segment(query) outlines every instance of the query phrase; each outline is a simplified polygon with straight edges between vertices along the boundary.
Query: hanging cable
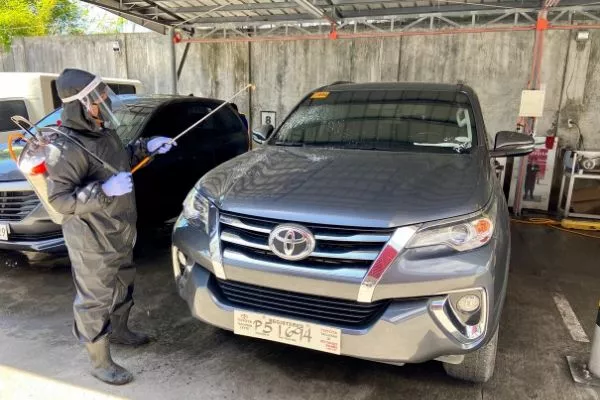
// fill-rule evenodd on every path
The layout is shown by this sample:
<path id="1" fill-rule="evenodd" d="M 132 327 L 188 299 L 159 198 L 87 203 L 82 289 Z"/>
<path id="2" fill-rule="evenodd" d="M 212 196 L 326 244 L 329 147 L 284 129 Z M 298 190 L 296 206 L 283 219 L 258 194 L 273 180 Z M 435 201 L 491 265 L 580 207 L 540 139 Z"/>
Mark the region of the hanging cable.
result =
<path id="1" fill-rule="evenodd" d="M 584 138 L 582 134 L 581 130 L 579 126 L 576 122 L 572 121 L 571 120 L 572 125 L 573 125 L 577 128 L 579 136 L 578 135 L 577 150 L 585 150 Z"/>

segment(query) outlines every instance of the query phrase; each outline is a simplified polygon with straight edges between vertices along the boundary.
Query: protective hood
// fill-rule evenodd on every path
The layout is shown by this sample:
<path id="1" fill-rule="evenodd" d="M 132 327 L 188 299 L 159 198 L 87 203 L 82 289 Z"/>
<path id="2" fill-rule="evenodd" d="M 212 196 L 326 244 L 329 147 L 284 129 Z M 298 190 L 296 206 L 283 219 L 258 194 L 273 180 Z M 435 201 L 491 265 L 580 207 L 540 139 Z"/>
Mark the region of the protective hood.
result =
<path id="1" fill-rule="evenodd" d="M 85 132 L 99 134 L 104 130 L 96 124 L 86 111 L 81 102 L 77 101 L 63 103 L 63 110 L 61 116 L 62 125 L 79 132 Z M 59 97 L 64 98 L 75 96 L 94 80 L 96 76 L 86 71 L 75 69 L 65 69 L 57 79 L 56 85 Z"/>

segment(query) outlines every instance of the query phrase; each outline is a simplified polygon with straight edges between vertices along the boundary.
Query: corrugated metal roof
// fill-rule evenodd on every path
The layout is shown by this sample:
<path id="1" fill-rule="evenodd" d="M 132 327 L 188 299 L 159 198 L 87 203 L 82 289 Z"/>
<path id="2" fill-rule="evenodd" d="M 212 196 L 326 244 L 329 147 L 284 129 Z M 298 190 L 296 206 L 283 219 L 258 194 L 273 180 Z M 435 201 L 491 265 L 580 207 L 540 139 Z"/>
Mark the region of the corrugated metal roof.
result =
<path id="1" fill-rule="evenodd" d="M 384 1 L 362 0 L 81 0 L 88 3 L 94 4 L 136 22 L 144 20 L 143 24 L 153 30 L 165 32 L 167 27 L 195 28 L 220 26 L 243 27 L 262 24 L 287 22 L 292 23 L 323 22 L 335 22 L 346 19 L 361 18 L 376 18 L 407 15 L 450 12 L 458 13 L 463 12 L 467 15 L 474 11 L 512 9 L 519 8 L 540 9 L 542 2 L 538 0 L 399 0 Z M 575 5 L 584 4 L 586 0 L 561 0 L 560 5 Z"/>

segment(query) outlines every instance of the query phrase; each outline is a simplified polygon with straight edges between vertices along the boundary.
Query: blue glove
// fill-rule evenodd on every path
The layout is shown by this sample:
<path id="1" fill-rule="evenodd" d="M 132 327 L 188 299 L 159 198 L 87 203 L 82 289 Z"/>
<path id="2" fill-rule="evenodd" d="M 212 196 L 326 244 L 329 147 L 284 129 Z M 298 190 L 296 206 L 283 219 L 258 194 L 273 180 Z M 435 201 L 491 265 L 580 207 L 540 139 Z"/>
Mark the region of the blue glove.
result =
<path id="1" fill-rule="evenodd" d="M 133 184 L 132 177 L 131 173 L 127 172 L 120 172 L 120 173 L 111 177 L 105 182 L 103 183 L 101 187 L 104 192 L 107 196 L 120 196 L 129 193 L 133 191 Z"/>
<path id="2" fill-rule="evenodd" d="M 156 137 L 150 140 L 149 140 L 147 144 L 147 148 L 150 153 L 158 152 L 158 154 L 164 154 L 171 150 L 172 146 L 176 146 L 176 142 L 170 143 L 172 139 L 165 137 Z"/>

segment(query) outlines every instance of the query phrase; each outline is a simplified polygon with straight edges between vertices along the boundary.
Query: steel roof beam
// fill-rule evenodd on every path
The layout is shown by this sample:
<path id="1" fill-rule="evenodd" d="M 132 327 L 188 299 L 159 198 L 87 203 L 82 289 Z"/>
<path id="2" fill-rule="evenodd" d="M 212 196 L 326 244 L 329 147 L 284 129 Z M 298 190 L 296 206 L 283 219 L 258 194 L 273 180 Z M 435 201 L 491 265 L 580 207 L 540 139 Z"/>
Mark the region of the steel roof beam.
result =
<path id="1" fill-rule="evenodd" d="M 221 11 L 233 12 L 234 11 L 250 11 L 275 9 L 296 8 L 301 7 L 296 1 L 287 2 L 267 3 L 258 3 L 232 4 L 224 6 Z M 347 0 L 345 1 L 333 0 L 329 2 L 325 0 L 319 0 L 311 4 L 319 8 L 329 8 L 347 5 L 368 4 L 373 4 L 375 0 Z M 206 12 L 215 6 L 190 6 L 188 7 L 176 7 L 172 10 L 179 13 L 196 12 Z M 385 0 L 376 2 L 379 4 L 384 3 L 398 3 L 398 0 Z"/>
<path id="2" fill-rule="evenodd" d="M 165 34 L 167 33 L 170 22 L 161 18 L 151 18 L 141 13 L 137 13 L 130 9 L 121 8 L 119 1 L 109 0 L 81 0 L 83 2 L 97 6 L 113 13 L 139 25 L 158 33 Z"/>
<path id="3" fill-rule="evenodd" d="M 299 21 L 306 22 L 306 20 L 314 20 L 314 16 L 311 14 L 282 14 L 280 15 L 269 15 L 250 17 L 246 16 L 242 17 L 213 17 L 201 18 L 194 21 L 192 25 L 199 24 L 197 25 L 208 24 L 231 24 L 240 23 L 238 24 L 259 22 L 268 24 L 270 22 L 277 22 L 288 21 L 286 22 Z"/>
<path id="4" fill-rule="evenodd" d="M 225 5 L 220 11 L 232 12 L 239 11 L 272 10 L 277 9 L 296 8 L 303 7 L 306 11 L 307 9 L 296 1 L 287 2 L 267 3 L 257 3 L 235 4 Z M 350 6 L 363 4 L 367 5 L 387 3 L 398 3 L 398 0 L 385 0 L 381 1 L 367 0 L 333 0 L 329 1 L 325 0 L 319 0 L 310 3 L 317 8 L 328 9 L 344 6 Z M 177 13 L 200 12 L 210 11 L 215 6 L 189 6 L 187 7 L 177 7 L 171 9 Z M 140 4 L 137 0 L 136 2 L 132 2 L 129 4 Z"/>
<path id="5" fill-rule="evenodd" d="M 499 1 L 495 3 L 481 3 L 481 5 L 473 3 L 456 4 L 448 5 L 442 0 L 437 5 L 424 7 L 411 7 L 414 8 L 436 8 L 439 12 L 448 7 L 455 6 L 461 8 L 469 8 L 474 7 L 481 9 L 501 8 L 540 8 L 541 5 L 539 1 L 525 0 L 527 1 Z M 237 4 L 226 5 L 218 10 L 227 12 L 240 11 L 249 11 L 290 8 L 298 8 L 299 4 L 295 2 L 280 2 L 276 3 L 259 3 Z M 382 1 L 368 0 L 331 0 L 331 2 L 324 0 L 319 0 L 314 3 L 315 7 L 326 8 L 339 7 L 366 4 L 398 3 L 398 0 L 386 0 Z M 214 6 L 191 6 L 187 7 L 178 7 L 170 8 L 174 13 L 180 13 L 207 12 L 214 8 Z M 562 0 L 560 6 L 587 4 L 591 2 L 588 0 Z M 409 7 L 394 7 L 395 10 Z M 140 4 L 137 1 L 130 4 Z"/>
<path id="6" fill-rule="evenodd" d="M 176 14 L 176 13 L 165 7 L 160 5 L 156 2 L 152 0 L 144 0 L 145 2 L 146 3 L 152 6 L 173 18 L 179 21 L 185 21 L 185 18 L 182 17 Z"/>
<path id="7" fill-rule="evenodd" d="M 336 18 L 327 14 L 324 9 L 317 6 L 313 4 L 308 0 L 294 0 L 299 6 L 317 18 L 326 20 L 333 24 L 335 24 L 338 22 Z"/>
<path id="8" fill-rule="evenodd" d="M 219 10 L 225 12 L 244 11 L 269 10 L 273 9 L 296 8 L 300 6 L 295 2 L 284 2 L 282 3 L 259 3 L 237 4 L 227 5 Z M 179 7 L 173 8 L 173 11 L 178 13 L 201 12 L 207 12 L 214 8 L 214 6 L 192 6 L 190 7 Z"/>
<path id="9" fill-rule="evenodd" d="M 393 18 L 397 29 L 406 29 L 406 25 L 402 25 L 402 23 L 411 23 L 413 19 L 426 18 L 431 15 L 457 19 L 464 18 L 470 18 L 477 15 L 482 16 L 488 16 L 493 19 L 496 16 L 508 17 L 512 15 L 520 15 L 520 13 L 536 13 L 540 10 L 537 8 L 523 9 L 499 9 L 488 8 L 484 9 L 479 9 L 467 12 L 461 11 L 455 11 L 431 13 L 416 12 L 408 14 L 374 17 L 362 16 L 343 19 L 343 24 L 351 24 L 355 22 L 360 23 L 372 21 L 377 18 L 379 23 L 390 23 Z M 308 14 L 301 14 L 300 19 L 296 16 L 288 15 L 253 17 L 208 18 L 203 21 L 201 25 L 189 25 L 189 27 L 209 29 L 214 28 L 227 28 L 243 26 L 248 27 L 254 26 L 255 27 L 270 25 L 277 29 L 290 23 L 304 24 L 313 22 L 312 16 Z M 581 11 L 583 7 L 575 6 L 561 8 L 559 7 L 548 10 L 554 15 L 566 10 L 575 11 Z M 586 6 L 585 10 L 600 10 L 600 5 L 594 6 Z M 264 19 L 274 17 L 278 20 L 264 20 Z"/>

